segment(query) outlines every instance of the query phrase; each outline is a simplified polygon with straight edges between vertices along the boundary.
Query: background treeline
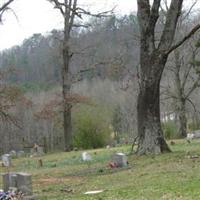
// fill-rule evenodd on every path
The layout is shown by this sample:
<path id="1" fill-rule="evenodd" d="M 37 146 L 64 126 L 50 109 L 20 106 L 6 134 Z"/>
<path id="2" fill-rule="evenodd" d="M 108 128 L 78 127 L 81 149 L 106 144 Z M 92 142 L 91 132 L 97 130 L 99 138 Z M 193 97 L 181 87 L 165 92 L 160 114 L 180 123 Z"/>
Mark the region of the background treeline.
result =
<path id="1" fill-rule="evenodd" d="M 89 21 L 90 26 L 86 29 L 81 28 L 74 30 L 71 42 L 73 57 L 70 70 L 73 78 L 73 92 L 80 101 L 75 102 L 73 108 L 73 122 L 74 146 L 85 148 L 95 148 L 111 144 L 115 144 L 121 142 L 130 141 L 137 135 L 136 124 L 136 103 L 138 83 L 139 49 L 139 30 L 136 16 L 133 14 L 118 17 L 114 15 L 104 19 L 94 19 Z M 44 146 L 46 151 L 51 151 L 57 149 L 63 149 L 63 124 L 61 114 L 61 110 L 58 103 L 61 95 L 61 48 L 62 31 L 54 30 L 50 33 L 45 35 L 35 34 L 23 42 L 22 45 L 0 52 L 0 64 L 1 70 L 7 72 L 5 76 L 1 79 L 1 86 L 10 85 L 17 85 L 23 97 L 16 99 L 15 106 L 10 111 L 17 121 L 19 127 L 1 120 L 0 130 L 1 144 L 0 149 L 0 153 L 8 151 L 12 149 L 26 149 L 36 143 Z M 183 112 L 181 105 L 181 101 L 185 96 L 185 109 L 187 130 L 199 129 L 199 110 L 200 108 L 198 90 L 199 84 L 195 83 L 199 80 L 198 68 L 199 70 L 198 57 L 198 34 L 177 51 L 176 55 L 172 54 L 168 62 L 168 66 L 164 74 L 161 90 L 161 114 L 163 121 L 163 126 L 167 138 L 180 137 L 180 117 Z M 190 28 L 197 18 L 189 19 L 180 24 L 180 31 L 177 32 L 177 38 L 181 37 L 186 30 Z M 162 29 L 162 21 L 157 30 Z"/>

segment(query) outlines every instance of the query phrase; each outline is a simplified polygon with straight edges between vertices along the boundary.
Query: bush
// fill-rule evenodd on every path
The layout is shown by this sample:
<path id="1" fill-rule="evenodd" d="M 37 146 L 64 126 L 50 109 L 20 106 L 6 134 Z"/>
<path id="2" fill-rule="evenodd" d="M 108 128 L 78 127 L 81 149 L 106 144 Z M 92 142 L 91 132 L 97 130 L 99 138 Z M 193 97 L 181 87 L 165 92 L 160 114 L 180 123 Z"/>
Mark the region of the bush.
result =
<path id="1" fill-rule="evenodd" d="M 169 121 L 164 123 L 163 122 L 162 126 L 164 134 L 164 137 L 167 139 L 174 139 L 178 137 L 178 132 L 177 127 L 174 121 Z"/>
<path id="2" fill-rule="evenodd" d="M 108 112 L 103 109 L 97 107 L 89 106 L 86 106 L 79 108 L 77 112 L 75 112 L 74 117 L 74 135 L 73 142 L 75 147 L 86 149 L 96 148 L 100 148 L 107 145 L 110 139 L 111 134 L 112 130 L 109 127 L 110 123 L 109 122 Z"/>

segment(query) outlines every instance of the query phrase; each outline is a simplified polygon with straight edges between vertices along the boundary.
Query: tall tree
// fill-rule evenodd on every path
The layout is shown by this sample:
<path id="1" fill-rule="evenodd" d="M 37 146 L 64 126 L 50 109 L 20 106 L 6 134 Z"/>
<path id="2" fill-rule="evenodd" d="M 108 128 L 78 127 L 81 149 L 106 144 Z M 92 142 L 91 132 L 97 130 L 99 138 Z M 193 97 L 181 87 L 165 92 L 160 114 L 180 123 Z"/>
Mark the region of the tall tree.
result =
<path id="1" fill-rule="evenodd" d="M 138 154 L 144 154 L 151 153 L 156 154 L 164 152 L 169 152 L 170 150 L 163 136 L 160 120 L 160 83 L 163 71 L 169 55 L 170 53 L 180 46 L 197 31 L 200 27 L 200 25 L 195 26 L 185 37 L 178 42 L 174 44 L 174 38 L 176 30 L 177 22 L 182 10 L 183 0 L 172 0 L 168 9 L 164 23 L 164 27 L 160 37 L 156 38 L 155 30 L 157 22 L 159 18 L 159 12 L 161 5 L 161 0 L 154 0 L 151 5 L 149 0 L 137 0 L 138 8 L 138 15 L 140 30 L 140 74 L 139 91 L 137 108 L 138 130 L 139 142 L 137 150 Z"/>
<path id="2" fill-rule="evenodd" d="M 88 25 L 77 23 L 76 19 L 77 17 L 80 21 L 81 20 L 83 19 L 83 15 L 87 15 L 97 17 L 101 17 L 105 16 L 108 12 L 93 14 L 83 8 L 78 6 L 78 0 L 66 0 L 62 1 L 58 0 L 47 0 L 54 4 L 55 8 L 59 10 L 64 20 L 64 35 L 62 43 L 62 62 L 63 60 L 62 67 L 62 84 L 63 106 L 64 134 L 65 146 L 65 151 L 67 151 L 71 150 L 72 146 L 72 132 L 71 115 L 72 105 L 70 101 L 69 103 L 70 96 L 72 96 L 71 91 L 72 82 L 73 82 L 70 69 L 70 63 L 72 59 L 73 55 L 73 52 L 70 43 L 71 36 L 73 28 L 82 27 L 86 28 L 89 26 Z"/>
<path id="3" fill-rule="evenodd" d="M 173 66 L 169 66 L 170 74 L 172 78 L 169 83 L 167 87 L 163 87 L 163 94 L 164 100 L 169 99 L 173 105 L 173 110 L 177 115 L 177 119 L 178 131 L 179 137 L 183 137 L 183 138 L 187 136 L 187 112 L 186 107 L 187 103 L 191 104 L 195 111 L 196 113 L 196 109 L 194 104 L 192 100 L 192 94 L 199 88 L 200 84 L 200 77 L 198 73 L 198 64 L 195 59 L 198 53 L 198 48 L 188 44 L 183 46 L 185 47 L 184 48 L 187 53 L 187 55 L 185 55 L 185 53 L 183 49 L 178 49 L 174 51 L 174 62 Z"/>
<path id="4" fill-rule="evenodd" d="M 64 2 L 61 2 L 57 0 L 50 0 L 50 2 L 54 3 L 55 7 L 55 8 L 59 9 L 60 13 L 61 13 L 64 20 L 64 35 L 62 49 L 62 62 L 63 60 L 62 67 L 62 85 L 63 105 L 63 115 L 64 135 L 64 139 L 65 151 L 67 151 L 71 150 L 72 146 L 72 134 L 71 115 L 71 111 L 72 107 L 70 103 L 66 101 L 67 97 L 70 96 L 71 90 L 71 85 L 70 66 L 70 62 L 73 54 L 72 53 L 70 47 L 70 40 L 72 29 L 74 25 L 74 20 L 76 15 L 77 16 L 78 15 L 77 10 L 77 0 L 64 0 Z"/>

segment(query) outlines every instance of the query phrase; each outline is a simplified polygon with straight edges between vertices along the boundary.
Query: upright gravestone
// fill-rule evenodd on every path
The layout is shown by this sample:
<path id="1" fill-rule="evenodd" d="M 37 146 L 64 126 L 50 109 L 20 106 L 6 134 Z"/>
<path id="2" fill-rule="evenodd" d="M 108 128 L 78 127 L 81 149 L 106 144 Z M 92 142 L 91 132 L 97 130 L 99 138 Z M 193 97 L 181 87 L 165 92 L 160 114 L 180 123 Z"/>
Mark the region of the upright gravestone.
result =
<path id="1" fill-rule="evenodd" d="M 3 187 L 4 191 L 9 191 L 12 187 L 12 189 L 15 188 L 17 190 L 21 191 L 23 194 L 22 200 L 37 200 L 37 198 L 36 196 L 32 194 L 32 184 L 31 175 L 26 173 L 6 173 L 4 174 L 3 175 Z"/>
<path id="2" fill-rule="evenodd" d="M 20 158 L 25 156 L 25 152 L 21 150 L 22 151 L 18 151 L 17 153 L 17 157 Z"/>
<path id="3" fill-rule="evenodd" d="M 11 188 L 16 188 L 17 186 L 17 177 L 16 173 L 6 173 L 2 175 L 3 177 L 3 187 L 4 191 L 8 191 L 9 189 L 9 188 L 13 187 Z"/>
<path id="4" fill-rule="evenodd" d="M 44 151 L 43 147 L 39 146 L 37 149 L 38 156 L 40 156 L 44 155 Z"/>
<path id="5" fill-rule="evenodd" d="M 83 152 L 82 155 L 82 160 L 85 161 L 91 161 L 92 159 L 91 155 L 87 152 Z"/>
<path id="6" fill-rule="evenodd" d="M 2 155 L 2 163 L 4 167 L 10 167 L 11 165 L 11 158 L 10 154 L 6 154 Z"/>
<path id="7" fill-rule="evenodd" d="M 31 150 L 31 156 L 40 156 L 44 155 L 44 151 L 43 147 L 40 146 L 35 144 L 33 148 Z"/>
<path id="8" fill-rule="evenodd" d="M 128 163 L 127 158 L 127 156 L 123 153 L 115 153 L 112 157 L 112 162 L 114 162 L 117 168 L 118 167 L 126 167 Z"/>
<path id="9" fill-rule="evenodd" d="M 28 195 L 32 195 L 32 182 L 31 175 L 26 173 L 17 173 L 17 187 L 23 194 Z"/>

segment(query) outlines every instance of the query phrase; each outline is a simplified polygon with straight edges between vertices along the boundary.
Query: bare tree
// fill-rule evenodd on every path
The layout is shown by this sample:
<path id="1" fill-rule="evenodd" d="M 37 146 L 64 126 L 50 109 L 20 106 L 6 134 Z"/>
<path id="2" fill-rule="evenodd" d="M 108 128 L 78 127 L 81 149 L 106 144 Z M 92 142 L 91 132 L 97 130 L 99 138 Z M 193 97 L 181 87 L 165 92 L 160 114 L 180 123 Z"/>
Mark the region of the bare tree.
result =
<path id="1" fill-rule="evenodd" d="M 174 52 L 174 59 L 173 66 L 168 65 L 170 66 L 167 68 L 171 73 L 171 78 L 170 82 L 167 87 L 163 87 L 163 95 L 164 99 L 169 99 L 172 101 L 173 105 L 173 109 L 176 114 L 177 114 L 179 134 L 180 137 L 186 137 L 187 135 L 187 115 L 186 104 L 189 103 L 193 107 L 195 112 L 196 112 L 196 108 L 191 97 L 194 92 L 199 88 L 200 84 L 200 77 L 198 73 L 198 63 L 196 62 L 196 58 L 198 54 L 198 47 L 195 47 L 194 42 L 191 44 L 192 41 L 188 41 L 191 42 L 185 45 L 184 46 L 184 50 L 182 49 L 176 49 Z"/>
<path id="2" fill-rule="evenodd" d="M 73 54 L 70 43 L 71 36 L 73 28 L 75 27 L 75 28 L 79 27 L 87 28 L 88 26 L 84 24 L 76 23 L 76 19 L 77 17 L 80 21 L 81 20 L 83 19 L 83 15 L 87 15 L 97 17 L 102 17 L 107 15 L 107 12 L 97 13 L 98 14 L 93 14 L 86 10 L 81 7 L 78 6 L 77 0 L 66 0 L 62 1 L 56 0 L 49 0 L 50 2 L 54 4 L 55 8 L 59 10 L 64 20 L 64 33 L 62 49 L 62 84 L 63 104 L 63 108 L 64 130 L 65 150 L 68 151 L 72 149 L 72 134 L 71 113 L 72 105 L 67 100 L 71 95 L 72 77 L 70 71 L 70 64 Z"/>
<path id="3" fill-rule="evenodd" d="M 185 37 L 178 42 L 174 44 L 174 38 L 178 20 L 179 16 L 180 16 L 183 2 L 183 0 L 172 0 L 168 9 L 164 23 L 164 27 L 160 38 L 155 38 L 155 29 L 157 22 L 159 18 L 159 12 L 161 5 L 161 0 L 154 0 L 151 5 L 149 0 L 137 0 L 138 8 L 138 15 L 140 30 L 140 75 L 139 90 L 137 110 L 138 116 L 138 128 L 139 144 L 137 150 L 138 154 L 144 154 L 151 153 L 155 154 L 165 152 L 171 152 L 165 140 L 164 139 L 160 121 L 160 83 L 163 71 L 168 58 L 169 54 L 180 46 L 197 31 L 200 27 L 200 25 L 195 26 Z"/>

